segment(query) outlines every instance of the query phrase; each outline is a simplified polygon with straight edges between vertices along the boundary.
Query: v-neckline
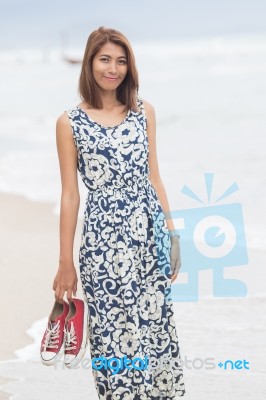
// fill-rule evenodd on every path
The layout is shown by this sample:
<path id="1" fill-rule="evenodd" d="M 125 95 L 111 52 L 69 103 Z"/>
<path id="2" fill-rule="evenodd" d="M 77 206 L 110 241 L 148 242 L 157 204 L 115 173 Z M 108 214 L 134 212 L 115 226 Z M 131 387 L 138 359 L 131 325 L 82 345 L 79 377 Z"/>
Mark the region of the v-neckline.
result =
<path id="1" fill-rule="evenodd" d="M 81 107 L 77 106 L 75 107 L 82 112 L 87 118 L 90 122 L 97 125 L 102 128 L 107 129 L 113 129 L 118 127 L 124 123 L 127 119 L 129 116 L 131 112 L 131 110 L 129 109 L 124 119 L 118 124 L 114 126 L 106 126 L 99 123 L 91 118 Z"/>

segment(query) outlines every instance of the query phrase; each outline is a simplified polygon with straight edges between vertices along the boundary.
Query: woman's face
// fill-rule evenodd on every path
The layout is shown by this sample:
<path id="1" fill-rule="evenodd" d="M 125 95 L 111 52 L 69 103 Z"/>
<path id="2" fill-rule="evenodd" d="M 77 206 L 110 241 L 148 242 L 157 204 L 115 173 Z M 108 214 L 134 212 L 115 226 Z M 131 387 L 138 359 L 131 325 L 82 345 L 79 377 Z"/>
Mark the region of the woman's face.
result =
<path id="1" fill-rule="evenodd" d="M 110 91 L 115 90 L 121 84 L 125 77 L 128 69 L 127 64 L 126 52 L 122 46 L 116 44 L 111 42 L 106 42 L 95 55 L 92 64 L 92 69 L 94 78 L 97 84 L 104 90 Z"/>

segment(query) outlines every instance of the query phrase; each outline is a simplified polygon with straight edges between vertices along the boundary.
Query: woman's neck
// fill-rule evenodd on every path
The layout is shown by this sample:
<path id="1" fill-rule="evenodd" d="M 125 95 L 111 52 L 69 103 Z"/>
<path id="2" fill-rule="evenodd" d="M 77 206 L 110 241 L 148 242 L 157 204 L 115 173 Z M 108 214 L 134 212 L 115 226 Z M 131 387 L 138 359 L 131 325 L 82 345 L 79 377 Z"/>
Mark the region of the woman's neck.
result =
<path id="1" fill-rule="evenodd" d="M 113 110 L 116 106 L 120 106 L 121 104 L 117 99 L 116 91 L 102 91 L 100 94 L 101 96 L 103 107 L 105 110 L 109 111 Z"/>

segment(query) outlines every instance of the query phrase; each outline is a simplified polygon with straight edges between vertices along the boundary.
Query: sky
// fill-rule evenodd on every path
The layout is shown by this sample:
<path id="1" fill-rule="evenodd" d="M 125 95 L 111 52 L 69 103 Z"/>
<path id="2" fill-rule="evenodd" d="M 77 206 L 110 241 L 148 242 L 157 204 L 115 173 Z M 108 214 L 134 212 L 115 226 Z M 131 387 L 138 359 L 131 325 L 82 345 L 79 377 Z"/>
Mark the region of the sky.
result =
<path id="1" fill-rule="evenodd" d="M 196 38 L 218 35 L 231 35 L 265 33 L 266 29 L 265 17 L 266 13 L 266 0 L 139 0 L 103 0 L 99 1 L 80 0 L 76 2 L 72 0 L 0 0 L 0 50 L 22 48 L 60 48 L 62 41 L 70 45 L 84 47 L 90 32 L 102 25 L 120 30 L 133 42 L 146 41 L 173 40 L 187 38 Z"/>

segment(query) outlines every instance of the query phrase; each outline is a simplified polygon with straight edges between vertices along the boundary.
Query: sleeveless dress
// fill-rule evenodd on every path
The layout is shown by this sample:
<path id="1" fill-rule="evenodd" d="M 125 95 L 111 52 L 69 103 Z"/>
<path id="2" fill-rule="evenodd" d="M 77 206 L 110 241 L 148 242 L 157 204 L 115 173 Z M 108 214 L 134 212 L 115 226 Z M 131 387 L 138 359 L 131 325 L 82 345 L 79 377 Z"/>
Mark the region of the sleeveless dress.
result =
<path id="1" fill-rule="evenodd" d="M 172 400 L 185 394 L 182 363 L 174 318 L 171 295 L 170 262 L 170 238 L 161 204 L 149 177 L 147 123 L 143 100 L 137 95 L 138 112 L 129 110 L 124 120 L 118 125 L 111 127 L 105 127 L 91 119 L 87 113 L 78 107 L 66 111 L 71 123 L 74 141 L 78 154 L 77 168 L 85 185 L 88 190 L 83 220 L 79 258 L 80 277 L 84 296 L 89 308 L 89 320 L 88 325 L 91 360 L 95 360 L 92 372 L 99 400 Z M 105 357 L 105 364 L 96 362 L 96 358 Z M 123 359 L 131 360 L 126 367 Z"/>

